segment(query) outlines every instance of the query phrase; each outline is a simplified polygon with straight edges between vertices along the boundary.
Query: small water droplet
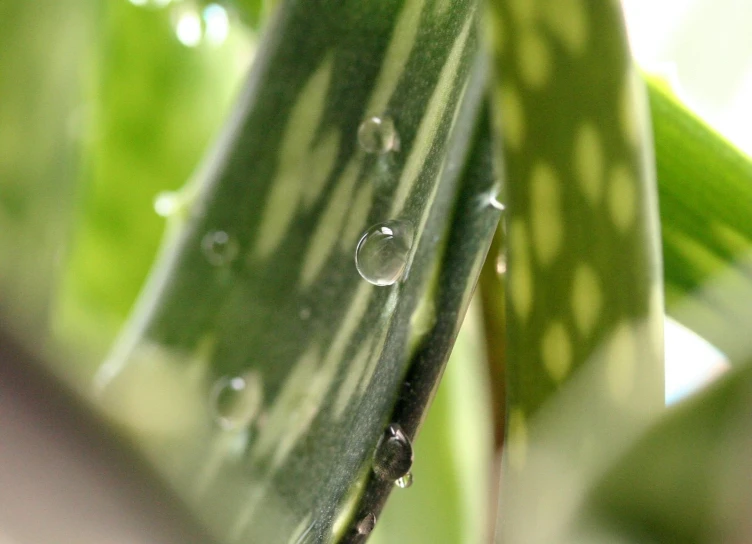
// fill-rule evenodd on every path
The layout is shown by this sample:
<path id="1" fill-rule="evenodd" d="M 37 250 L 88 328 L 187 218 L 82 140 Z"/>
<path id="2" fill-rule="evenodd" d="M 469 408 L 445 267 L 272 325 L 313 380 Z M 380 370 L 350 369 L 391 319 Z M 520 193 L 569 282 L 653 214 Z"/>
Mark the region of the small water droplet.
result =
<path id="1" fill-rule="evenodd" d="M 213 45 L 218 46 L 224 43 L 229 33 L 230 27 L 230 20 L 227 10 L 221 5 L 217 3 L 211 3 L 205 7 L 202 13 L 202 17 L 205 25 L 205 36 L 207 41 Z"/>
<path id="2" fill-rule="evenodd" d="M 179 198 L 177 193 L 173 191 L 164 191 L 157 194 L 153 203 L 154 211 L 160 216 L 165 218 L 175 213 L 175 212 L 179 207 Z"/>
<path id="3" fill-rule="evenodd" d="M 383 479 L 388 480 L 395 481 L 407 475 L 410 471 L 413 461 L 413 449 L 410 441 L 398 424 L 390 424 L 381 438 L 374 454 L 374 460 L 373 469 L 377 476 Z"/>
<path id="4" fill-rule="evenodd" d="M 409 472 L 403 476 L 395 481 L 395 485 L 403 489 L 408 488 L 413 484 L 413 477 L 412 472 Z"/>
<path id="5" fill-rule="evenodd" d="M 506 251 L 500 250 L 496 260 L 496 270 L 497 274 L 501 276 L 507 273 L 507 260 Z"/>
<path id="6" fill-rule="evenodd" d="M 356 527 L 358 534 L 362 535 L 366 535 L 370 534 L 373 530 L 375 526 L 376 522 L 376 516 L 372 513 L 368 513 L 364 518 L 359 521 Z"/>
<path id="7" fill-rule="evenodd" d="M 203 22 L 199 13 L 196 9 L 191 6 L 180 5 L 173 10 L 172 16 L 175 34 L 179 42 L 187 47 L 196 47 L 202 42 L 204 31 Z"/>
<path id="8" fill-rule="evenodd" d="M 391 221 L 371 226 L 361 238 L 356 249 L 355 259 L 356 267 L 361 276 L 368 282 L 378 286 L 386 286 L 391 285 L 398 281 L 403 275 L 412 243 L 412 233 L 409 224 L 399 221 Z"/>
<path id="9" fill-rule="evenodd" d="M 392 119 L 388 117 L 379 117 L 375 116 L 367 119 L 360 124 L 358 131 L 358 141 L 361 147 L 365 152 L 373 154 L 382 154 L 399 150 L 399 137 Z"/>
<path id="10" fill-rule="evenodd" d="M 304 321 L 308 320 L 311 316 L 311 309 L 308 307 L 304 307 L 299 310 L 299 318 L 303 321 Z"/>
<path id="11" fill-rule="evenodd" d="M 242 376 L 220 378 L 214 385 L 210 393 L 210 407 L 214 421 L 224 430 L 236 430 L 248 427 L 256 417 L 262 404 L 263 393 L 260 378 L 256 372 L 250 372 Z"/>
<path id="12" fill-rule="evenodd" d="M 487 194 L 488 202 L 492 208 L 503 212 L 506 207 L 502 201 L 503 197 L 502 192 L 502 186 L 501 182 L 497 181 L 490 190 Z"/>
<path id="13" fill-rule="evenodd" d="M 234 260 L 238 252 L 238 247 L 236 242 L 225 231 L 217 230 L 208 232 L 204 237 L 202 241 L 202 250 L 209 263 L 215 266 L 220 266 L 228 264 Z"/>

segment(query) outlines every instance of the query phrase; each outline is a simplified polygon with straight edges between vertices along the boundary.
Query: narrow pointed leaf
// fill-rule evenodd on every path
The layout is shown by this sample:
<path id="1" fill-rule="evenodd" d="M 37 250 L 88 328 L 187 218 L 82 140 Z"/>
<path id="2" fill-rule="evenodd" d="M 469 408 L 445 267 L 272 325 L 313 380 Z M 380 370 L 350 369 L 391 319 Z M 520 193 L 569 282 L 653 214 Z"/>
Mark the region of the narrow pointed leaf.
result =
<path id="1" fill-rule="evenodd" d="M 543 514 L 560 504 L 571 504 L 589 480 L 663 405 L 663 312 L 657 202 L 649 126 L 643 88 L 631 60 L 618 2 L 574 0 L 563 2 L 540 0 L 521 2 L 499 0 L 491 2 L 496 76 L 493 98 L 506 173 L 507 303 L 507 438 L 500 516 L 499 542 L 555 542 L 571 512 L 566 507 L 551 517 Z"/>
<path id="2" fill-rule="evenodd" d="M 746 360 L 752 352 L 752 341 L 747 333 L 752 325 L 752 192 L 752 160 L 736 149 L 683 106 L 663 82 L 649 79 L 650 100 L 655 136 L 668 314 L 709 341 L 724 352 L 732 362 Z"/>
<path id="3" fill-rule="evenodd" d="M 160 259 L 126 329 L 96 378 L 97 395 L 106 413 L 137 445 L 218 538 L 225 542 L 306 542 L 361 539 L 395 482 L 376 475 L 393 473 L 374 464 L 374 451 L 390 422 L 402 426 L 399 437 L 413 438 L 440 375 L 499 215 L 488 203 L 494 179 L 489 169 L 458 185 L 474 133 L 485 82 L 483 60 L 477 53 L 476 4 L 468 1 L 446 5 L 412 0 L 401 2 L 287 2 L 280 5 L 230 123 L 194 183 L 183 194 L 184 207 L 176 212 Z"/>

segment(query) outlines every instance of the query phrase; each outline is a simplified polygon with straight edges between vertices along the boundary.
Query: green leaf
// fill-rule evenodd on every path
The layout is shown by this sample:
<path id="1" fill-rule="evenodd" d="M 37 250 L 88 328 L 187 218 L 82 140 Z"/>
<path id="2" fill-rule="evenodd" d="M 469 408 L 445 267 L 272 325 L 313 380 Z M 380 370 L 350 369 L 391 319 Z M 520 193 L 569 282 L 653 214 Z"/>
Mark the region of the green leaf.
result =
<path id="1" fill-rule="evenodd" d="M 257 62 L 228 127 L 199 174 L 199 183 L 187 186 L 170 226 L 171 236 L 130 321 L 97 378 L 99 401 L 111 419 L 130 437 L 218 538 L 224 541 L 281 542 L 327 538 L 358 539 L 358 521 L 377 515 L 395 481 L 374 474 L 374 452 L 390 423 L 401 425 L 405 438 L 414 437 L 456 335 L 499 215 L 488 203 L 493 182 L 488 131 L 479 131 L 473 151 L 481 168 L 459 179 L 474 136 L 485 80 L 475 32 L 476 3 L 432 4 L 421 0 L 344 3 L 325 1 L 283 3 L 261 46 Z M 359 254 L 360 278 L 354 259 L 362 235 L 382 222 L 389 222 Z"/>
<path id="2" fill-rule="evenodd" d="M 668 314 L 709 341 L 724 352 L 732 362 L 746 360 L 752 351 L 752 342 L 748 333 L 752 319 L 752 160 L 736 149 L 688 110 L 660 80 L 650 78 L 649 85 L 658 174 L 666 290 Z"/>
<path id="3" fill-rule="evenodd" d="M 410 490 L 396 490 L 389 500 L 368 542 L 372 544 L 387 544 L 398 542 L 444 544 L 488 542 L 491 482 L 488 476 L 492 451 L 487 381 L 480 316 L 476 301 L 471 306 L 464 321 L 445 372 L 415 444 L 414 482 Z"/>
<path id="4" fill-rule="evenodd" d="M 153 263 L 165 221 L 155 213 L 152 204 L 159 193 L 175 189 L 188 178 L 206 144 L 222 122 L 245 67 L 237 59 L 246 57 L 240 53 L 249 41 L 234 24 L 222 46 L 206 45 L 188 49 L 177 40 L 171 20 L 177 12 L 136 6 L 123 0 L 108 2 L 89 65 L 91 70 L 85 115 L 84 163 L 75 200 L 76 223 L 67 246 L 71 247 L 63 262 L 63 277 L 55 297 L 52 318 L 56 342 L 76 354 L 65 362 L 64 373 L 91 376 L 125 319 Z"/>
<path id="5" fill-rule="evenodd" d="M 42 1 L 31 4 L 24 2 L 3 2 L 0 9 L 0 150 L 0 284 L 3 325 L 37 344 L 47 327 L 47 315 L 57 277 L 61 250 L 69 230 L 71 201 L 78 165 L 82 127 L 85 63 L 90 51 L 89 42 L 97 12 L 93 3 L 84 0 Z M 31 331 L 39 333 L 38 337 L 29 339 Z"/>
<path id="6" fill-rule="evenodd" d="M 506 171 L 505 187 L 507 262 L 506 358 L 507 436 L 498 539 L 505 542 L 556 542 L 571 513 L 567 507 L 550 516 L 548 510 L 573 499 L 620 448 L 663 408 L 663 304 L 656 190 L 644 90 L 631 58 L 618 2 L 574 0 L 497 1 L 491 2 L 496 80 L 493 87 L 500 160 Z"/>
<path id="7" fill-rule="evenodd" d="M 598 482 L 590 492 L 571 542 L 617 542 L 621 543 L 676 542 L 691 544 L 722 542 L 748 542 L 752 534 L 749 515 L 752 499 L 749 483 L 752 476 L 749 463 L 750 435 L 750 411 L 752 407 L 752 365 L 747 364 L 720 379 L 707 390 L 674 408 L 616 463 Z"/>

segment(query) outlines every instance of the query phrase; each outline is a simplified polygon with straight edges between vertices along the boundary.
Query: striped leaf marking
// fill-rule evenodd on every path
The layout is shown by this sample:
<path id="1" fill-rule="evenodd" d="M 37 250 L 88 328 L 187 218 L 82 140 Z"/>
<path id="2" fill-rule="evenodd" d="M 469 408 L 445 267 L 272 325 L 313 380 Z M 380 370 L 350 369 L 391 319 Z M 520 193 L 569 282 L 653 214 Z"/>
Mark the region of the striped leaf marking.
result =
<path id="1" fill-rule="evenodd" d="M 187 499 L 217 536 L 228 542 L 323 538 L 348 528 L 374 447 L 390 414 L 410 357 L 411 323 L 435 265 L 436 252 L 417 252 L 417 247 L 434 247 L 442 232 L 425 232 L 437 200 L 452 198 L 451 186 L 439 187 L 448 144 L 458 119 L 476 46 L 474 1 L 447 3 L 417 0 L 346 3 L 321 0 L 283 3 L 229 127 L 203 171 L 206 176 L 181 231 L 165 252 L 124 334 L 100 374 L 102 398 L 114 418 L 139 439 L 148 456 Z M 353 261 L 357 241 L 371 224 L 394 218 L 410 222 L 415 232 L 405 281 L 390 288 L 375 287 L 359 277 Z M 250 373 L 260 382 L 264 401 L 258 416 L 231 440 L 198 411 L 170 409 L 159 391 L 170 391 L 172 407 L 195 406 L 217 378 Z M 391 118 L 399 132 L 400 150 L 374 157 L 357 144 L 358 125 L 373 115 Z M 141 416 L 161 409 L 159 434 L 170 439 L 169 453 L 154 444 L 154 429 L 144 430 Z M 205 235 L 218 232 L 228 235 L 209 250 L 225 253 L 207 260 Z M 277 497 L 295 488 L 295 501 L 281 503 Z M 148 378 L 150 387 L 138 386 Z"/>

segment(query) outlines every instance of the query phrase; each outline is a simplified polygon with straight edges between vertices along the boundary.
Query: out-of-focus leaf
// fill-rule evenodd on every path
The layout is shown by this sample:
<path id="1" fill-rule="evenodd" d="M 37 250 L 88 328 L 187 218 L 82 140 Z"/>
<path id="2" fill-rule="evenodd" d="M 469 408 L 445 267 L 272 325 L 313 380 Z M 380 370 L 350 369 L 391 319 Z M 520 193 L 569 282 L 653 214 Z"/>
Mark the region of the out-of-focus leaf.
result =
<path id="1" fill-rule="evenodd" d="M 94 3 L 83 0 L 41 0 L 37 2 L 3 2 L 0 6 L 0 154 L 0 308 L 3 324 L 28 338 L 33 330 L 38 336 L 33 340 L 38 343 L 47 328 L 48 312 L 54 287 L 63 244 L 68 233 L 73 188 L 78 166 L 83 87 L 87 74 L 93 23 L 97 13 Z"/>
<path id="2" fill-rule="evenodd" d="M 264 38 L 254 70 L 228 127 L 194 184 L 179 196 L 170 238 L 129 325 L 97 377 L 100 404 L 126 435 L 132 438 L 211 530 L 222 541 L 281 542 L 361 539 L 395 483 L 393 463 L 410 465 L 410 449 L 403 438 L 413 439 L 456 335 L 499 215 L 488 202 L 494 179 L 490 167 L 459 182 L 473 138 L 485 84 L 483 57 L 478 55 L 475 1 L 435 4 L 422 1 L 324 2 L 283 2 Z M 396 458 L 375 451 L 389 423 L 400 425 Z M 488 130 L 479 133 L 474 152 L 490 165 Z M 358 240 L 381 223 L 375 249 Z M 360 245 L 359 261 L 360 278 L 354 258 Z"/>
<path id="3" fill-rule="evenodd" d="M 721 379 L 707 390 L 673 409 L 603 476 L 589 496 L 572 537 L 565 542 L 634 543 L 680 543 L 693 544 L 725 542 L 743 544 L 752 539 L 752 466 L 749 462 L 752 432 L 752 364 L 746 364 Z"/>
<path id="4" fill-rule="evenodd" d="M 649 81 L 650 97 L 657 161 L 667 305 L 668 314 L 709 341 L 725 353 L 731 361 L 744 361 L 752 352 L 752 338 L 748 333 L 752 323 L 752 197 L 752 160 L 737 150 L 683 106 L 664 83 L 654 79 Z"/>
<path id="5" fill-rule="evenodd" d="M 110 0 L 104 5 L 105 23 L 100 31 L 101 46 L 96 49 L 96 65 L 87 102 L 80 108 L 87 128 L 85 169 L 78 195 L 78 218 L 53 316 L 57 340 L 78 355 L 66 361 L 62 372 L 89 375 L 94 371 L 92 362 L 99 363 L 130 309 L 154 259 L 165 221 L 155 213 L 152 203 L 160 192 L 175 189 L 189 177 L 209 139 L 224 119 L 240 78 L 247 68 L 249 40 L 236 24 L 229 27 L 227 37 L 221 44 L 205 42 L 192 49 L 181 44 L 175 34 L 176 17 L 191 16 L 178 4 L 174 10 L 137 7 L 125 0 Z"/>
<path id="6" fill-rule="evenodd" d="M 507 432 L 497 536 L 498 542 L 555 543 L 573 512 L 568 505 L 590 481 L 663 406 L 663 304 L 656 187 L 644 91 L 630 55 L 618 2 L 532 0 L 527 2 L 491 1 L 492 41 L 497 78 L 492 86 L 500 154 L 507 174 L 505 187 L 506 259 L 506 372 Z"/>

